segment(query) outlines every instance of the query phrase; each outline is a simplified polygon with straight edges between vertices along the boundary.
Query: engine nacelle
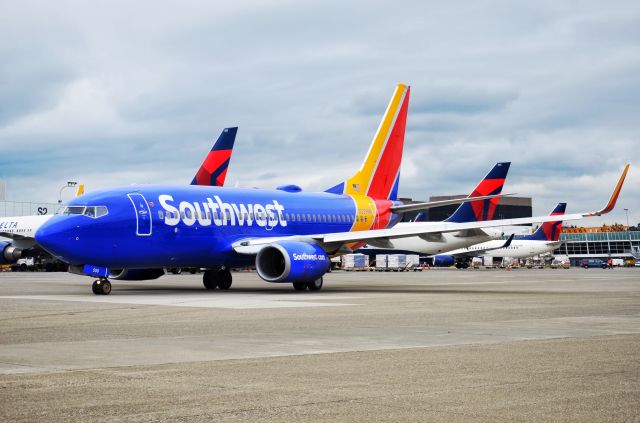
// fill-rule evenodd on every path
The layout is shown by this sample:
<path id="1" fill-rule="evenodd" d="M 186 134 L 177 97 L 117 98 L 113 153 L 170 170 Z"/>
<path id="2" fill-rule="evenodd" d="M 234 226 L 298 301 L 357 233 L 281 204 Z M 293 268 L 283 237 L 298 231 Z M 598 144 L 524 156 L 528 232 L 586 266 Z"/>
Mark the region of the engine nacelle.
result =
<path id="1" fill-rule="evenodd" d="M 323 249 L 316 245 L 298 241 L 282 241 L 277 243 L 271 244 L 261 249 L 258 253 L 256 259 L 256 269 L 260 277 L 267 282 L 308 282 L 313 281 L 319 278 L 327 272 L 330 264 L 329 258 Z"/>
<path id="2" fill-rule="evenodd" d="M 4 242 L 0 242 L 0 264 L 7 264 L 15 262 L 22 257 L 23 250 L 14 246 L 9 242 L 2 241 Z"/>
<path id="3" fill-rule="evenodd" d="M 149 269 L 111 269 L 108 277 L 109 279 L 118 280 L 126 280 L 133 281 L 150 280 L 157 279 L 165 274 L 164 269 L 160 268 L 153 268 Z"/>
<path id="4" fill-rule="evenodd" d="M 453 256 L 449 255 L 437 255 L 436 257 L 435 255 L 433 262 L 434 262 L 434 266 L 439 267 L 447 267 L 451 266 L 455 264 L 455 259 Z"/>

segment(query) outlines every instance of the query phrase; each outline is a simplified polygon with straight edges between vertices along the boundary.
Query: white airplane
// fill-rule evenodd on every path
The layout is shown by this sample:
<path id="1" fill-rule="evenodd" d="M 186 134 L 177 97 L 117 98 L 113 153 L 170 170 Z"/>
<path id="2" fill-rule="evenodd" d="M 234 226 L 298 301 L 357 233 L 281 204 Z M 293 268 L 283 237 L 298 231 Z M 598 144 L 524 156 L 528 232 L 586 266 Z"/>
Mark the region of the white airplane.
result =
<path id="1" fill-rule="evenodd" d="M 0 238 L 5 238 L 11 241 L 4 241 L 0 239 L 0 264 L 8 264 L 13 263 L 23 257 L 29 256 L 31 250 L 40 249 L 35 239 L 35 233 L 44 223 L 50 219 L 54 215 L 35 215 L 31 216 L 0 217 Z M 76 191 L 75 197 L 84 194 L 84 184 L 79 184 Z"/>
<path id="2" fill-rule="evenodd" d="M 559 240 L 562 229 L 562 220 L 557 221 L 544 222 L 533 234 L 518 239 L 514 239 L 508 246 L 504 246 L 502 240 L 492 240 L 468 247 L 451 251 L 445 254 L 434 257 L 434 263 L 437 265 L 451 265 L 455 264 L 457 268 L 467 268 L 471 258 L 480 256 L 495 257 L 526 258 L 551 252 L 558 248 L 563 242 Z M 566 203 L 559 203 L 549 215 L 552 216 L 564 215 L 566 207 Z"/>
<path id="3" fill-rule="evenodd" d="M 391 239 L 370 240 L 360 251 L 366 254 L 372 254 L 379 250 L 390 250 L 428 254 L 435 254 L 473 245 L 503 236 L 504 232 L 499 228 L 486 227 L 473 229 L 462 230 L 455 232 L 446 232 Z M 461 223 L 479 222 L 492 219 L 510 166 L 510 162 L 497 163 L 466 199 L 477 198 L 476 200 L 466 202 L 460 205 L 452 215 L 444 222 Z M 400 222 L 393 227 L 398 228 L 409 228 L 419 225 L 424 226 L 442 224 L 443 222 L 426 222 L 423 212 L 412 222 Z M 500 245 L 504 245 L 505 241 L 499 241 Z"/>

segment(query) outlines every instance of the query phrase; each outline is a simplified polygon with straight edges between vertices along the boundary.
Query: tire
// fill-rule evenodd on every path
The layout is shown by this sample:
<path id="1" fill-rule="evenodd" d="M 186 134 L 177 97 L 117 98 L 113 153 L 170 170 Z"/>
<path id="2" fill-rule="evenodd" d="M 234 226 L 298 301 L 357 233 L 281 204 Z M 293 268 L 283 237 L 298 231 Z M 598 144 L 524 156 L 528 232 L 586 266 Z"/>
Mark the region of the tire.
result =
<path id="1" fill-rule="evenodd" d="M 217 271 L 218 284 L 218 288 L 222 290 L 227 290 L 231 287 L 232 283 L 232 276 L 230 271 L 228 270 L 222 270 L 218 272 Z"/>
<path id="2" fill-rule="evenodd" d="M 92 290 L 95 295 L 108 295 L 110 294 L 112 289 L 111 284 L 108 280 L 97 280 L 93 282 L 92 286 Z"/>
<path id="3" fill-rule="evenodd" d="M 307 286 L 310 291 L 318 291 L 322 289 L 323 283 L 323 279 L 321 276 L 320 278 L 313 281 L 307 283 Z"/>
<path id="4" fill-rule="evenodd" d="M 203 275 L 203 285 L 204 285 L 206 289 L 211 290 L 216 289 L 218 286 L 218 279 L 216 274 L 217 272 L 213 270 L 206 270 Z"/>
<path id="5" fill-rule="evenodd" d="M 295 282 L 294 281 L 293 286 L 296 291 L 303 291 L 307 289 L 307 283 L 303 282 Z"/>

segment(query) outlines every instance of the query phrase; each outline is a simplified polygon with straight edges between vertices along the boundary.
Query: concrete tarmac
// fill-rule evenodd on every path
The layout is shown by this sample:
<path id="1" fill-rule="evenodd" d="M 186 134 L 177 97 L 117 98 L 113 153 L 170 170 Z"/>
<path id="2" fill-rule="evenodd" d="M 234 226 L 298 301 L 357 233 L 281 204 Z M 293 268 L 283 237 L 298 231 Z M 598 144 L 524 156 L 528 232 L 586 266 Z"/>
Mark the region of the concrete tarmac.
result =
<path id="1" fill-rule="evenodd" d="M 640 269 L 502 270 L 443 270 L 411 273 L 337 272 L 326 275 L 322 292 L 296 292 L 288 285 L 267 284 L 254 273 L 234 273 L 234 285 L 228 292 L 203 290 L 200 275 L 168 275 L 156 281 L 114 282 L 111 296 L 93 296 L 89 278 L 61 273 L 0 273 L 0 421 L 203 421 L 469 421 L 640 421 Z"/>

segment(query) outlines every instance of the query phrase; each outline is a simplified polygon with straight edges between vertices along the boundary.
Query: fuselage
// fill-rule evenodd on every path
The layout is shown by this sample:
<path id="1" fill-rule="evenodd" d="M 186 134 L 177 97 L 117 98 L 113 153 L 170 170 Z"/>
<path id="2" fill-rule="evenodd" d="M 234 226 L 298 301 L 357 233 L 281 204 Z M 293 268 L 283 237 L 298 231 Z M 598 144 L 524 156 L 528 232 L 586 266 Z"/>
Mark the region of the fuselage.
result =
<path id="1" fill-rule="evenodd" d="M 0 218 L 0 237 L 4 236 L 4 237 L 12 239 L 11 244 L 22 249 L 33 248 L 36 244 L 34 237 L 37 230 L 47 221 L 54 216 L 52 215 L 35 215 L 33 216 L 26 216 L 4 217 Z"/>
<path id="2" fill-rule="evenodd" d="M 391 226 L 398 219 L 389 212 L 393 202 L 388 200 L 374 200 L 369 197 L 323 193 L 291 192 L 280 190 L 243 189 L 195 186 L 133 186 L 94 192 L 74 199 L 68 204 L 65 214 L 53 217 L 36 235 L 38 242 L 55 255 L 73 265 L 89 264 L 114 268 L 189 266 L 207 267 L 217 265 L 237 266 L 251 264 L 253 257 L 234 253 L 232 244 L 244 239 L 280 237 L 384 228 Z"/>
<path id="3" fill-rule="evenodd" d="M 562 242 L 556 241 L 524 240 L 516 240 L 514 239 L 509 247 L 493 249 L 504 244 L 503 240 L 495 240 L 486 242 L 469 247 L 447 253 L 448 254 L 466 253 L 472 256 L 474 251 L 480 251 L 479 255 L 483 256 L 496 257 L 526 258 L 538 255 L 552 252 L 560 246 Z M 482 252 L 487 249 L 493 250 Z"/>

